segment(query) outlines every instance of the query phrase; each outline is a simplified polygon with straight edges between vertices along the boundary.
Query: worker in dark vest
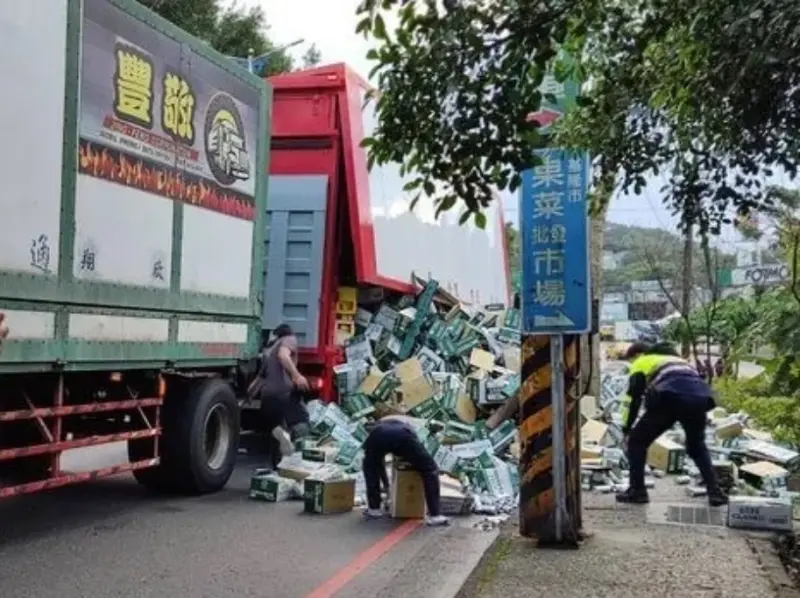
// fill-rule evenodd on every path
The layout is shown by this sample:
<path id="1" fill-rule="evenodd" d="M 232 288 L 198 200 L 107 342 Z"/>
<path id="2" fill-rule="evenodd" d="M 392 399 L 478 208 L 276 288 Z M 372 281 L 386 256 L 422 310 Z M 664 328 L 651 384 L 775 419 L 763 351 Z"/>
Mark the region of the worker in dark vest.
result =
<path id="1" fill-rule="evenodd" d="M 375 519 L 383 517 L 384 513 L 381 509 L 381 484 L 388 494 L 389 484 L 386 469 L 386 456 L 390 454 L 406 463 L 410 468 L 417 471 L 422 477 L 427 508 L 426 523 L 431 526 L 440 526 L 449 524 L 449 519 L 440 513 L 440 488 L 438 468 L 434 460 L 419 440 L 413 428 L 401 420 L 385 419 L 380 421 L 373 427 L 363 445 L 364 452 L 363 469 L 367 494 L 368 507 L 364 514 L 367 519 Z"/>
<path id="2" fill-rule="evenodd" d="M 628 415 L 623 427 L 624 439 L 623 443 L 627 448 L 630 477 L 628 490 L 615 496 L 618 502 L 629 503 L 649 503 L 648 494 L 644 484 L 644 472 L 648 448 L 653 442 L 677 423 L 681 425 L 685 433 L 687 454 L 691 457 L 699 469 L 707 490 L 709 505 L 716 506 L 727 504 L 728 499 L 718 486 L 709 452 L 705 442 L 707 412 L 715 407 L 712 390 L 705 379 L 686 361 L 677 356 L 671 346 L 662 344 L 650 345 L 639 342 L 632 345 L 626 352 L 626 359 L 631 360 L 628 394 L 632 397 Z M 640 420 L 636 421 L 643 400 L 645 404 L 645 411 Z"/>

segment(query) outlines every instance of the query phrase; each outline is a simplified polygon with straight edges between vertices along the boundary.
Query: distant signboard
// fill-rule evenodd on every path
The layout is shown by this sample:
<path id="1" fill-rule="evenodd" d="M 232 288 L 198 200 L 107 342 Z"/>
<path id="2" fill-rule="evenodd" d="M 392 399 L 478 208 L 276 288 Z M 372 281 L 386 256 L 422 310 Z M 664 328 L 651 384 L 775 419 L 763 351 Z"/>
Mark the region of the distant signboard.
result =
<path id="1" fill-rule="evenodd" d="M 788 266 L 781 264 L 765 265 L 733 269 L 729 271 L 730 276 L 728 285 L 724 285 L 723 278 L 720 282 L 725 286 L 756 286 L 781 284 L 788 281 L 791 275 Z"/>
<path id="2" fill-rule="evenodd" d="M 523 268 L 522 293 L 523 331 L 536 334 L 566 334 L 587 332 L 591 324 L 587 199 L 588 177 L 588 156 L 584 154 L 573 154 L 557 148 L 539 151 L 540 165 L 523 173 L 520 200 L 521 255 Z"/>

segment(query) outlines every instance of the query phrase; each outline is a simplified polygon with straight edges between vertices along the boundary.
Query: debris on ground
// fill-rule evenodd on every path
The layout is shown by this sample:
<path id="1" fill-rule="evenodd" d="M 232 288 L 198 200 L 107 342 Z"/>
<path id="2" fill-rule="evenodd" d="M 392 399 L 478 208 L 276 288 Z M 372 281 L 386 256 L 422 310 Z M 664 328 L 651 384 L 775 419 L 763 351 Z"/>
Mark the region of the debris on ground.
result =
<path id="1" fill-rule="evenodd" d="M 792 530 L 792 513 L 800 498 L 800 478 L 790 473 L 800 468 L 800 453 L 775 441 L 768 432 L 751 427 L 749 417 L 744 413 L 729 414 L 721 407 L 709 412 L 706 439 L 720 485 L 732 498 L 728 513 L 728 526 L 741 528 L 784 531 Z M 583 401 L 592 403 L 590 407 L 582 407 L 581 411 L 595 413 L 593 418 L 585 418 L 582 429 L 582 488 L 589 491 L 612 492 L 627 489 L 628 462 L 619 447 L 624 409 L 623 397 L 627 391 L 627 376 L 625 363 L 612 361 L 604 364 L 599 398 L 584 397 Z M 684 434 L 679 425 L 661 436 L 650 448 L 647 455 L 646 484 L 652 485 L 652 477 L 670 476 L 676 484 L 684 487 L 688 497 L 703 497 L 707 494 L 698 469 L 686 455 Z"/>
<path id="2" fill-rule="evenodd" d="M 403 296 L 395 301 L 372 302 L 370 296 L 348 301 L 352 335 L 343 338 L 345 361 L 334 368 L 336 400 L 316 400 L 308 403 L 311 437 L 298 443 L 296 453 L 283 459 L 275 473 L 256 471 L 250 496 L 263 500 L 304 499 L 307 513 L 343 512 L 350 490 L 339 483 L 350 480 L 353 489 L 348 510 L 365 504 L 365 487 L 362 474 L 363 446 L 370 424 L 385 418 L 400 418 L 410 424 L 441 470 L 442 514 L 457 515 L 475 512 L 495 519 L 516 509 L 519 484 L 517 468 L 519 449 L 515 420 L 520 358 L 520 313 L 514 309 L 469 309 L 452 303 L 443 307 L 437 282 L 429 281 L 416 297 Z M 418 475 L 387 462 L 392 496 L 387 497 L 387 510 L 397 518 L 424 517 L 423 485 Z"/>

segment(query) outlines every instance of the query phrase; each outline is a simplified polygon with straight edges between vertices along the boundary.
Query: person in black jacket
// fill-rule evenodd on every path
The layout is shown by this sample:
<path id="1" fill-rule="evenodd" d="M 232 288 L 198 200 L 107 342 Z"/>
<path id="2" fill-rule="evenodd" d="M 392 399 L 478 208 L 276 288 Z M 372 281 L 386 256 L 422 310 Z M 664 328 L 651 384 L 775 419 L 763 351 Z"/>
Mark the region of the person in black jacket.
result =
<path id="1" fill-rule="evenodd" d="M 369 519 L 381 518 L 385 514 L 381 509 L 381 484 L 388 493 L 389 485 L 386 469 L 386 456 L 390 454 L 402 460 L 412 469 L 417 471 L 422 477 L 427 508 L 427 524 L 431 526 L 440 526 L 449 524 L 449 519 L 440 513 L 440 488 L 438 468 L 434 460 L 419 440 L 413 428 L 404 422 L 392 419 L 384 419 L 375 424 L 364 443 L 363 472 L 366 486 L 368 506 L 364 516 Z"/>
<path id="2" fill-rule="evenodd" d="M 287 430 L 296 429 L 302 424 L 307 422 L 307 412 L 298 394 L 309 389 L 308 380 L 297 370 L 297 339 L 290 326 L 283 324 L 274 329 L 272 341 L 267 343 L 261 354 L 261 364 L 257 377 L 262 378 L 259 393 L 261 417 L 265 430 L 269 435 L 270 466 L 277 467 L 281 455 L 290 455 L 293 451 L 292 438 Z"/>

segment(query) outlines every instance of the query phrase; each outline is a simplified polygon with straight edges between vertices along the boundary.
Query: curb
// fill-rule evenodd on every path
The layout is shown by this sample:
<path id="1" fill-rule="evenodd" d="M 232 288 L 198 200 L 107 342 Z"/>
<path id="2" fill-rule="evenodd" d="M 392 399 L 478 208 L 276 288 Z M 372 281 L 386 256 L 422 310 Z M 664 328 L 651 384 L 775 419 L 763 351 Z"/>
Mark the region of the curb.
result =
<path id="1" fill-rule="evenodd" d="M 800 598 L 800 591 L 795 586 L 784 566 L 773 538 L 753 535 L 746 535 L 744 540 L 756 557 L 764 574 L 777 598 Z"/>
<path id="2" fill-rule="evenodd" d="M 411 595 L 420 598 L 456 598 L 462 595 L 463 589 L 480 568 L 487 554 L 492 554 L 500 533 L 498 529 L 487 531 L 475 530 L 469 521 L 454 525 L 445 532 L 432 534 L 429 540 L 424 543 L 420 549 L 386 585 L 376 594 L 380 598 L 406 598 Z"/>
<path id="3" fill-rule="evenodd" d="M 487 548 L 481 557 L 472 568 L 471 572 L 468 574 L 458 590 L 451 598 L 473 598 L 479 595 L 481 586 L 489 581 L 493 575 L 498 563 L 506 556 L 511 545 L 511 540 L 514 526 L 507 523 L 502 525 L 491 544 Z"/>

